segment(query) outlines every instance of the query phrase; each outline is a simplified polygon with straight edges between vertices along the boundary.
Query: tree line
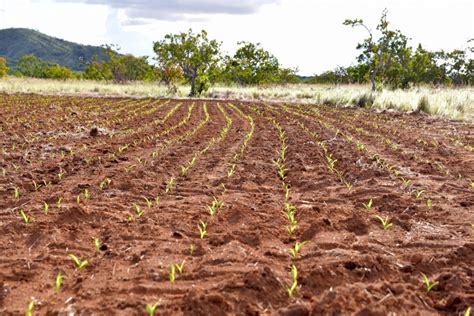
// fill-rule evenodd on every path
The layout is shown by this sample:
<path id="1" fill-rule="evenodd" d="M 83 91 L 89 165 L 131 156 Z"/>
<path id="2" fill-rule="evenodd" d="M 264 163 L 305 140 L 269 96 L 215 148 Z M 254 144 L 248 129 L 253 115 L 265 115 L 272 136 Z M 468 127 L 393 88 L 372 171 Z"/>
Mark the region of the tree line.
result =
<path id="1" fill-rule="evenodd" d="M 473 69 L 474 62 L 471 57 L 474 49 L 471 44 L 474 40 L 467 41 L 470 46 L 466 49 L 457 49 L 450 52 L 425 50 L 421 44 L 414 48 L 408 45 L 409 38 L 400 31 L 391 28 L 385 9 L 374 32 L 360 19 L 348 19 L 342 24 L 353 27 L 363 27 L 367 32 L 367 37 L 357 44 L 357 48 L 360 52 L 355 64 L 348 67 L 340 67 L 309 78 L 297 77 L 297 69 L 286 68 L 282 66 L 276 57 L 258 44 L 249 42 L 239 42 L 236 52 L 232 55 L 222 54 L 221 43 L 214 39 L 210 39 L 206 31 L 195 33 L 191 30 L 175 34 L 169 34 L 152 45 L 155 55 L 151 61 L 146 57 L 119 54 L 115 46 L 104 46 L 104 58 L 95 57 L 92 61 L 85 62 L 87 68 L 82 72 L 75 72 L 66 67 L 45 61 L 33 55 L 22 56 L 12 69 L 8 69 L 5 59 L 0 57 L 0 78 L 8 73 L 12 75 L 39 78 L 100 80 L 122 83 L 133 81 L 159 81 L 167 85 L 171 93 L 176 92 L 179 84 L 185 82 L 191 85 L 190 96 L 200 95 L 214 83 L 249 85 L 296 83 L 348 84 L 361 83 L 371 83 L 372 91 L 386 87 L 403 89 L 422 84 L 441 85 L 474 85 Z"/>

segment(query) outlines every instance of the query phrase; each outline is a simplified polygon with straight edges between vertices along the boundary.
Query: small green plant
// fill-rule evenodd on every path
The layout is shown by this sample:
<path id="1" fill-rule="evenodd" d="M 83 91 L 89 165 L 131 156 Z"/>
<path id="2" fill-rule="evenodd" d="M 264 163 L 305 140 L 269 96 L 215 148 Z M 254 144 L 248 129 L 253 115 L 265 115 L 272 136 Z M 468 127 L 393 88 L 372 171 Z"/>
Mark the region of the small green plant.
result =
<path id="1" fill-rule="evenodd" d="M 95 237 L 92 237 L 92 238 L 96 251 L 100 251 L 101 245 L 102 245 L 100 239 Z"/>
<path id="2" fill-rule="evenodd" d="M 57 175 L 60 181 L 61 179 L 62 181 L 63 176 L 64 178 L 65 173 L 62 169 Z"/>
<path id="3" fill-rule="evenodd" d="M 205 236 L 207 232 L 207 223 L 206 223 L 201 220 L 199 224 L 198 223 L 198 228 L 200 235 L 200 239 L 203 239 Z"/>
<path id="4" fill-rule="evenodd" d="M 76 198 L 77 205 L 78 204 L 80 204 L 81 200 L 81 195 L 79 194 Z"/>
<path id="5" fill-rule="evenodd" d="M 296 242 L 293 248 L 289 248 L 289 250 L 290 254 L 294 257 L 297 257 L 298 253 L 300 252 L 302 248 L 305 244 L 309 243 L 309 241 L 305 241 L 301 242 L 296 241 Z"/>
<path id="6" fill-rule="evenodd" d="M 292 281 L 291 285 L 287 288 L 287 292 L 290 298 L 293 297 L 294 292 L 297 287 L 298 283 L 297 281 L 298 275 L 298 271 L 296 266 L 294 265 L 292 265 L 291 270 Z"/>
<path id="7" fill-rule="evenodd" d="M 433 288 L 439 284 L 439 282 L 431 282 L 427 276 L 423 273 L 421 273 L 423 278 L 423 281 L 426 287 L 427 292 L 430 292 Z"/>
<path id="8" fill-rule="evenodd" d="M 80 258 L 73 254 L 69 254 L 68 256 L 70 257 L 78 269 L 82 269 L 86 267 L 89 263 L 88 260 Z"/>
<path id="9" fill-rule="evenodd" d="M 431 198 L 428 198 L 427 201 L 427 205 L 428 209 L 431 209 L 432 207 L 432 202 Z"/>
<path id="10" fill-rule="evenodd" d="M 17 187 L 15 187 L 14 190 L 14 197 L 15 199 L 19 199 L 20 195 L 20 189 Z"/>
<path id="11" fill-rule="evenodd" d="M 20 211 L 20 215 L 24 223 L 27 224 L 31 223 L 33 221 L 32 217 L 28 216 L 23 209 L 21 210 Z"/>
<path id="12" fill-rule="evenodd" d="M 233 163 L 232 164 L 231 163 L 227 172 L 227 176 L 230 177 L 232 177 L 235 173 L 236 165 L 237 164 Z"/>
<path id="13" fill-rule="evenodd" d="M 29 304 L 27 308 L 27 310 L 25 314 L 27 316 L 31 316 L 33 315 L 33 311 L 35 303 L 36 303 L 35 300 L 32 300 Z"/>
<path id="14" fill-rule="evenodd" d="M 47 202 L 44 202 L 43 205 L 43 211 L 45 215 L 48 215 L 49 210 L 49 206 Z"/>
<path id="15" fill-rule="evenodd" d="M 58 294 L 60 292 L 62 285 L 64 277 L 62 273 L 60 272 L 58 272 L 57 276 L 56 274 L 55 285 L 55 290 Z"/>
<path id="16" fill-rule="evenodd" d="M 144 213 L 144 212 L 139 205 L 134 203 L 133 205 L 135 209 L 135 214 L 136 212 L 137 217 L 141 217 Z"/>
<path id="17" fill-rule="evenodd" d="M 417 190 L 415 193 L 415 195 L 416 199 L 420 199 L 424 193 L 426 191 L 424 190 Z"/>
<path id="18" fill-rule="evenodd" d="M 211 216 L 215 216 L 217 213 L 218 209 L 222 207 L 224 205 L 224 201 L 222 200 L 220 200 L 215 197 L 213 197 L 213 200 L 210 206 L 208 206 L 208 209 Z"/>
<path id="19" fill-rule="evenodd" d="M 110 178 L 106 178 L 106 179 L 102 181 L 99 185 L 99 189 L 102 191 L 108 186 L 111 184 L 112 180 Z"/>
<path id="20" fill-rule="evenodd" d="M 146 310 L 149 316 L 154 316 L 156 312 L 156 310 L 160 302 L 157 302 L 153 304 L 146 304 Z"/>
<path id="21" fill-rule="evenodd" d="M 88 189 L 86 188 L 84 191 L 84 196 L 85 200 L 89 200 L 90 198 L 90 193 Z"/>
<path id="22" fill-rule="evenodd" d="M 56 203 L 57 208 L 61 208 L 62 203 L 62 199 L 63 198 L 59 197 Z"/>
<path id="23" fill-rule="evenodd" d="M 153 200 L 149 199 L 145 196 L 143 196 L 143 197 L 146 202 L 148 208 L 152 208 L 153 204 Z"/>
<path id="24" fill-rule="evenodd" d="M 173 188 L 175 183 L 175 178 L 173 177 L 171 177 L 168 183 L 165 188 L 165 193 L 166 193 L 170 192 Z"/>
<path id="25" fill-rule="evenodd" d="M 180 274 L 183 272 L 185 263 L 185 260 L 184 260 L 180 263 L 182 264 L 175 264 L 176 268 Z"/>
<path id="26" fill-rule="evenodd" d="M 463 314 L 463 316 L 470 316 L 471 314 L 471 307 L 468 307 Z"/>
<path id="27" fill-rule="evenodd" d="M 33 184 L 35 191 L 38 191 L 41 187 L 42 185 L 37 183 L 37 182 L 33 180 Z"/>
<path id="28" fill-rule="evenodd" d="M 189 250 L 191 257 L 193 255 L 196 249 L 196 246 L 193 244 L 191 244 L 190 247 L 190 252 Z"/>
<path id="29" fill-rule="evenodd" d="M 367 211 L 371 211 L 373 206 L 373 200 L 371 199 L 366 203 L 362 203 L 365 208 Z"/>
<path id="30" fill-rule="evenodd" d="M 474 188 L 474 181 L 470 180 L 469 179 L 469 184 L 471 188 Z"/>
<path id="31" fill-rule="evenodd" d="M 176 266 L 173 264 L 171 264 L 170 267 L 169 278 L 170 282 L 174 282 L 176 277 L 175 274 L 176 270 Z"/>
<path id="32" fill-rule="evenodd" d="M 390 229 L 393 225 L 390 221 L 388 217 L 387 216 L 384 220 L 381 216 L 377 215 L 374 217 L 379 220 L 381 223 L 384 229 L 385 230 L 386 230 Z"/>

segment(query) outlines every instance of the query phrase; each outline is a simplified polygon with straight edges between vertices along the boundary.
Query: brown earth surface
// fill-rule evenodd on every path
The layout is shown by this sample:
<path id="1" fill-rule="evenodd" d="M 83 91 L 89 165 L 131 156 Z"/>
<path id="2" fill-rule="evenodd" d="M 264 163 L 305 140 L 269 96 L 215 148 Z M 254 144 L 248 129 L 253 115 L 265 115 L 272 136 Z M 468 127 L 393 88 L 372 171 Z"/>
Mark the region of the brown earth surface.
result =
<path id="1" fill-rule="evenodd" d="M 146 304 L 158 302 L 157 315 L 462 315 L 469 306 L 474 307 L 474 151 L 474 125 L 424 116 L 322 106 L 246 103 L 235 101 L 130 99 L 0 94 L 0 315 L 24 315 L 30 302 L 34 302 L 33 315 L 146 315 Z M 184 262 L 184 269 L 170 282 L 170 267 Z M 286 291 L 292 284 L 291 265 L 299 271 L 291 298 Z M 89 262 L 83 269 L 76 268 L 70 253 Z M 421 273 L 437 284 L 427 292 Z M 207 232 L 201 240 L 198 228 L 200 221 L 207 223 Z M 297 242 L 306 242 L 294 257 L 289 252 Z M 59 290 L 54 289 L 58 272 L 65 276 Z M 209 215 L 214 198 L 224 204 L 214 207 L 216 215 Z M 376 215 L 393 224 L 385 230 Z M 372 199 L 372 207 L 363 207 Z"/>

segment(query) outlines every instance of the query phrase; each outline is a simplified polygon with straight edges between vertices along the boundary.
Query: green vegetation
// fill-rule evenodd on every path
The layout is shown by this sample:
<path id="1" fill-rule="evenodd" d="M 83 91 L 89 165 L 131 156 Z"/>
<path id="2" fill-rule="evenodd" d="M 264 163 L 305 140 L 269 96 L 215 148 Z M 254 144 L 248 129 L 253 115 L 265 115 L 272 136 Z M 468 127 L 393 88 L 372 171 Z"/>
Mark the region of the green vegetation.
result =
<path id="1" fill-rule="evenodd" d="M 146 310 L 149 315 L 150 316 L 154 316 L 157 308 L 160 302 L 157 302 L 153 304 L 146 304 Z"/>
<path id="2" fill-rule="evenodd" d="M 0 57 L 0 78 L 3 78 L 7 76 L 9 69 L 9 68 L 6 63 L 6 59 L 2 57 Z"/>
<path id="3" fill-rule="evenodd" d="M 380 221 L 384 229 L 385 230 L 386 230 L 390 229 L 393 225 L 390 221 L 388 217 L 385 218 L 385 219 L 378 215 L 376 215 L 375 218 Z"/>
<path id="4" fill-rule="evenodd" d="M 86 267 L 89 263 L 88 260 L 80 258 L 73 254 L 70 254 L 68 255 L 74 263 L 75 265 L 78 269 L 82 269 Z"/>
<path id="5" fill-rule="evenodd" d="M 292 281 L 291 285 L 287 287 L 287 292 L 290 298 L 293 297 L 294 291 L 296 290 L 298 283 L 297 279 L 298 277 L 298 271 L 296 266 L 294 265 L 291 266 L 291 271 Z"/>
<path id="6" fill-rule="evenodd" d="M 55 290 L 58 294 L 60 292 L 62 285 L 64 277 L 62 273 L 60 272 L 58 272 L 57 276 L 56 274 L 55 285 Z"/>
<path id="7" fill-rule="evenodd" d="M 17 62 L 22 56 L 32 54 L 43 60 L 69 68 L 75 71 L 82 71 L 85 67 L 84 61 L 91 61 L 94 55 L 105 57 L 103 54 L 103 49 L 100 47 L 82 45 L 55 38 L 30 29 L 16 28 L 4 29 L 0 31 L 0 56 L 5 56 L 13 71 Z"/>
<path id="8" fill-rule="evenodd" d="M 423 278 L 423 281 L 426 287 L 426 291 L 429 292 L 436 286 L 440 283 L 438 282 L 431 282 L 427 276 L 423 273 L 421 273 Z"/>

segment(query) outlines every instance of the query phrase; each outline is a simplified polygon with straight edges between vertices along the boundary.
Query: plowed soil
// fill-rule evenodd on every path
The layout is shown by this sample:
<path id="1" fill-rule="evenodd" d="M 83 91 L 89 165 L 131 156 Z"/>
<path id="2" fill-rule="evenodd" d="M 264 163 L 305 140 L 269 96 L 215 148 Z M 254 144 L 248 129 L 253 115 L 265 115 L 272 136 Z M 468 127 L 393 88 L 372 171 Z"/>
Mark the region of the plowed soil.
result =
<path id="1" fill-rule="evenodd" d="M 146 315 L 146 304 L 158 302 L 157 315 L 437 315 L 458 315 L 474 304 L 474 124 L 424 116 L 322 106 L 249 103 L 234 101 L 89 98 L 28 95 L 0 95 L 0 315 L 24 315 L 30 302 L 34 302 L 33 315 Z M 290 298 L 287 290 L 292 284 L 291 265 L 297 268 L 296 286 Z M 184 262 L 184 270 L 176 270 L 174 283 L 170 281 L 170 266 Z M 78 269 L 69 254 L 89 261 L 85 267 Z M 223 203 L 212 217 L 209 210 L 214 198 Z M 296 242 L 306 242 L 294 257 L 290 253 Z M 285 209 L 293 212 L 294 233 L 289 234 L 290 221 Z M 436 285 L 428 292 L 421 273 Z M 54 288 L 58 272 L 65 276 L 59 289 Z M 206 234 L 201 240 L 198 225 L 207 222 Z M 285 167 L 283 177 L 277 173 L 277 163 Z M 385 230 L 378 216 L 393 225 Z"/>

